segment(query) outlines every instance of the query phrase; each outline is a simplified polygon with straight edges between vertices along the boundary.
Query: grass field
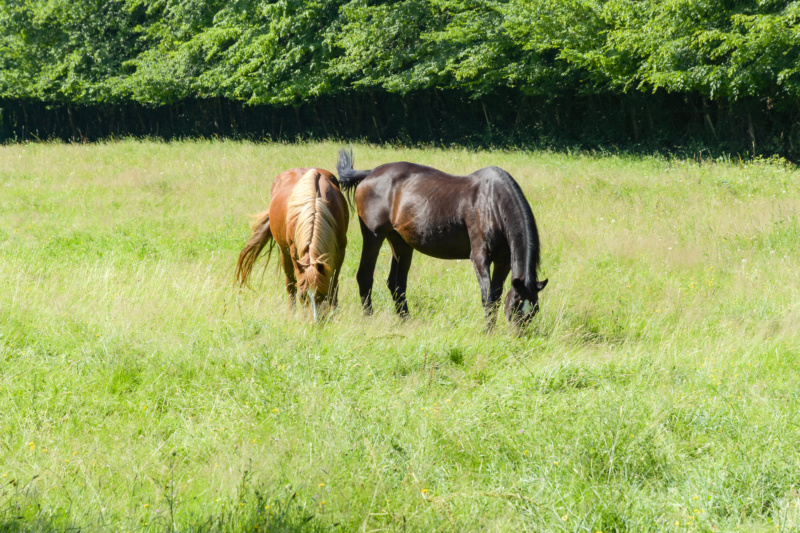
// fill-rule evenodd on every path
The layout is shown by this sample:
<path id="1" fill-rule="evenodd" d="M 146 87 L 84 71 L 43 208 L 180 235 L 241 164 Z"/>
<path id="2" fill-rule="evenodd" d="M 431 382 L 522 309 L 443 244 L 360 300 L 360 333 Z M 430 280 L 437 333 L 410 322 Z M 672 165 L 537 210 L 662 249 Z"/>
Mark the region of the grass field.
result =
<path id="1" fill-rule="evenodd" d="M 281 276 L 272 265 L 243 292 L 233 285 L 234 262 L 249 232 L 247 215 L 264 209 L 273 176 L 292 166 L 334 167 L 337 145 L 124 141 L 97 145 L 27 144 L 0 147 L 0 531 L 204 531 L 329 530 L 354 531 L 800 531 L 800 172 L 779 163 L 698 162 L 651 158 L 428 149 L 418 150 L 355 145 L 356 169 L 407 159 L 461 174 L 496 164 L 517 178 L 534 209 L 543 245 L 542 275 L 551 281 L 540 297 L 542 309 L 524 338 L 514 336 L 503 319 L 495 334 L 484 335 L 478 285 L 469 261 L 443 262 L 416 254 L 409 279 L 410 320 L 397 320 L 384 284 L 390 257 L 385 247 L 376 275 L 375 317 L 362 318 L 355 279 L 361 244 L 357 222 L 351 221 L 339 310 L 331 322 L 314 328 L 301 312 L 290 314 Z"/>

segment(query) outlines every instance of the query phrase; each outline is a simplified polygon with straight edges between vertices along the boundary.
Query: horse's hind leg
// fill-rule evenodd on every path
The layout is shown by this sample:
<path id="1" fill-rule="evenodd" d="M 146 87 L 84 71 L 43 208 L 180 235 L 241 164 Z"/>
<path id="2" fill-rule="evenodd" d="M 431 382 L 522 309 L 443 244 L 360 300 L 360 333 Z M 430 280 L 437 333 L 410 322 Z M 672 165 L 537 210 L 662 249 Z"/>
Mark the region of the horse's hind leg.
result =
<path id="1" fill-rule="evenodd" d="M 381 246 L 385 237 L 375 234 L 360 220 L 363 243 L 360 263 L 356 278 L 358 283 L 362 306 L 365 315 L 372 315 L 371 293 L 374 280 L 374 271 Z"/>
<path id="2" fill-rule="evenodd" d="M 409 245 L 396 233 L 390 233 L 387 237 L 392 247 L 393 255 L 387 285 L 392 295 L 395 304 L 396 312 L 403 317 L 408 316 L 409 312 L 406 297 L 407 279 L 413 255 L 413 248 Z"/>
<path id="3" fill-rule="evenodd" d="M 503 287 L 505 281 L 511 269 L 510 263 L 504 262 L 495 262 L 492 271 L 489 292 L 490 292 L 487 310 L 487 328 L 492 329 L 494 326 L 502 295 Z"/>

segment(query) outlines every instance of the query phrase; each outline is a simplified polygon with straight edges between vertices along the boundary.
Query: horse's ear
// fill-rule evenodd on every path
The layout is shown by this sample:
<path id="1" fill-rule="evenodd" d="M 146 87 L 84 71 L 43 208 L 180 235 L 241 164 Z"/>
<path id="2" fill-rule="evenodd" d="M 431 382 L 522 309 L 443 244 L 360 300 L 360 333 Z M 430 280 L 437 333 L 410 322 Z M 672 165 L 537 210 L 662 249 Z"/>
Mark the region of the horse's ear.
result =
<path id="1" fill-rule="evenodd" d="M 513 278 L 511 284 L 514 289 L 521 295 L 526 294 L 527 290 L 525 286 L 524 281 L 518 278 Z"/>
<path id="2" fill-rule="evenodd" d="M 538 280 L 536 284 L 537 292 L 543 290 L 547 284 L 548 283 L 548 279 L 544 279 L 546 280 L 539 281 Z"/>

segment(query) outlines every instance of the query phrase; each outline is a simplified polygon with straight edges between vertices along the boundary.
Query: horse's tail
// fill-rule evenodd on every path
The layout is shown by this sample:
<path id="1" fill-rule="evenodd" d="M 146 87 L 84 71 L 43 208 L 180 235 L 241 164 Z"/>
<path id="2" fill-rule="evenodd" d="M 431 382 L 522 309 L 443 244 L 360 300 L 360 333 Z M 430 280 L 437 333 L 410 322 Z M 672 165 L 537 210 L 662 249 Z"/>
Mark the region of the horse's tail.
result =
<path id="1" fill-rule="evenodd" d="M 352 150 L 340 149 L 338 155 L 337 170 L 342 191 L 346 193 L 348 201 L 352 207 L 352 197 L 358 184 L 366 178 L 373 170 L 353 170 L 353 154 Z"/>
<path id="2" fill-rule="evenodd" d="M 265 246 L 269 243 L 269 247 L 267 253 L 267 264 L 268 264 L 275 242 L 271 233 L 269 215 L 269 208 L 263 212 L 254 216 L 255 220 L 252 225 L 252 233 L 245 246 L 240 253 L 236 268 L 236 280 L 243 286 L 251 272 L 253 265 Z"/>
<path id="3" fill-rule="evenodd" d="M 325 200 L 319 194 L 319 181 L 322 176 L 312 168 L 296 184 L 289 199 L 287 217 L 289 227 L 294 226 L 294 243 L 296 251 L 296 262 L 299 271 L 297 287 L 301 294 L 307 291 L 313 291 L 332 298 L 331 289 L 336 261 L 343 253 L 340 244 L 339 230 L 336 219 Z"/>

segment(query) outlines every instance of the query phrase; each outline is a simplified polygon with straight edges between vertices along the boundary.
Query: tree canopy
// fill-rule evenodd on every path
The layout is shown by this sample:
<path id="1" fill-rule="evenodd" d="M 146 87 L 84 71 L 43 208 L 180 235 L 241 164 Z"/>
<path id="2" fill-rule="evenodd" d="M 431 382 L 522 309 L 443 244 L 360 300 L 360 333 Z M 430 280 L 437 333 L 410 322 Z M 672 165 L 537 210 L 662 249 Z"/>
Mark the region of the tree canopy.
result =
<path id="1" fill-rule="evenodd" d="M 768 98 L 777 105 L 796 100 L 800 93 L 800 2 L 770 0 L 159 0 L 0 0 L 0 98 L 83 104 L 133 102 L 155 106 L 174 103 L 187 98 L 222 98 L 252 104 L 292 105 L 322 96 L 375 91 L 402 94 L 425 89 L 456 89 L 474 99 L 509 87 L 530 95 L 547 97 L 563 93 L 598 94 L 664 91 L 696 94 L 713 99 Z"/>

